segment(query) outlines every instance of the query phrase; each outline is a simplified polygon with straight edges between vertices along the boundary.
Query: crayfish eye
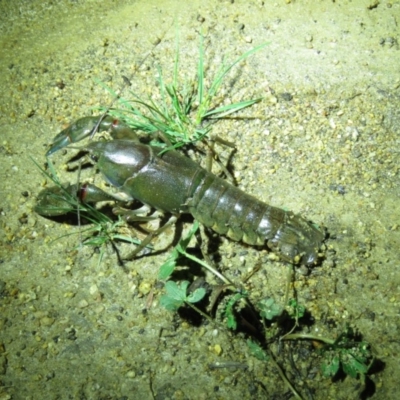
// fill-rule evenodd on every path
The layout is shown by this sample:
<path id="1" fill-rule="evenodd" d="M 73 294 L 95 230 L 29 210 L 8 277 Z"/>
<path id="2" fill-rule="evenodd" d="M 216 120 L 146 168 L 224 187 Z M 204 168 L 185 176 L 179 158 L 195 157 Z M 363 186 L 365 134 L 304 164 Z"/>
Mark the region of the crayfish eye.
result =
<path id="1" fill-rule="evenodd" d="M 98 162 L 99 156 L 94 154 L 91 154 L 90 157 L 94 162 Z"/>

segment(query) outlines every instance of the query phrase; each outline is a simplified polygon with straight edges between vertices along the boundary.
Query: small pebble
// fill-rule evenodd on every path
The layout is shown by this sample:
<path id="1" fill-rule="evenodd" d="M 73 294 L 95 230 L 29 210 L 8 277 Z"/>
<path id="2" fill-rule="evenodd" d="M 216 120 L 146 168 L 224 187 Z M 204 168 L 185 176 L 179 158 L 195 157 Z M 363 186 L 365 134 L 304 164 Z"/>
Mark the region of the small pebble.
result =
<path id="1" fill-rule="evenodd" d="M 84 308 L 88 306 L 88 302 L 87 301 L 83 299 L 84 300 L 79 301 L 78 303 L 78 307 L 80 308 Z"/>
<path id="2" fill-rule="evenodd" d="M 97 294 L 99 290 L 96 284 L 94 284 L 89 288 L 89 292 L 92 296 L 97 295 Z"/>
<path id="3" fill-rule="evenodd" d="M 128 371 L 126 375 L 127 378 L 135 378 L 136 376 L 136 372 L 132 370 L 130 371 Z"/>
<path id="4" fill-rule="evenodd" d="M 222 347 L 218 344 L 217 344 L 213 346 L 213 351 L 216 355 L 220 356 L 222 353 Z"/>
<path id="5" fill-rule="evenodd" d="M 149 293 L 151 289 L 152 285 L 149 281 L 142 281 L 139 286 L 139 293 L 143 295 L 145 295 Z"/>
<path id="6" fill-rule="evenodd" d="M 40 325 L 43 326 L 51 326 L 54 322 L 54 318 L 48 317 L 44 317 L 40 319 Z"/>

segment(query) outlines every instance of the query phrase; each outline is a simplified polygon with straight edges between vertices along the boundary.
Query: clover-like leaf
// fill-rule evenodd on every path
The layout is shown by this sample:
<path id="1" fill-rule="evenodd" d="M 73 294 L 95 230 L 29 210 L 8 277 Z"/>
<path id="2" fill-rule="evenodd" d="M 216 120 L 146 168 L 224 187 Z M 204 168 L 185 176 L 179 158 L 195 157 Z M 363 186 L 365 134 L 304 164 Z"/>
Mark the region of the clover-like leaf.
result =
<path id="1" fill-rule="evenodd" d="M 160 304 L 168 310 L 171 311 L 176 311 L 185 303 L 195 303 L 203 299 L 207 291 L 203 288 L 198 288 L 187 296 L 187 289 L 189 285 L 189 281 L 183 281 L 178 284 L 173 281 L 168 281 L 165 285 L 166 294 L 160 297 Z"/>
<path id="2" fill-rule="evenodd" d="M 335 376 L 339 369 L 340 365 L 340 361 L 339 356 L 334 356 L 329 360 L 328 360 L 322 364 L 322 372 L 325 377 L 331 377 Z"/>
<path id="3" fill-rule="evenodd" d="M 271 320 L 276 317 L 282 314 L 283 309 L 280 305 L 276 304 L 274 299 L 272 298 L 268 298 L 266 299 L 262 299 L 258 304 L 258 306 L 260 310 L 260 315 L 268 320 Z"/>
<path id="4" fill-rule="evenodd" d="M 206 290 L 203 288 L 197 288 L 196 290 L 189 294 L 189 296 L 187 296 L 186 301 L 190 302 L 191 303 L 195 303 L 202 300 L 204 297 L 206 293 Z"/>
<path id="5" fill-rule="evenodd" d="M 182 301 L 182 302 L 186 300 L 186 295 L 188 285 L 189 287 L 189 282 L 187 281 L 181 281 L 179 285 L 174 281 L 167 281 L 165 285 L 165 289 L 168 296 L 176 300 Z"/>
<path id="6" fill-rule="evenodd" d="M 347 354 L 345 358 L 344 356 L 341 361 L 342 361 L 342 367 L 344 372 L 350 376 L 356 379 L 358 375 L 365 375 L 368 371 L 368 366 L 362 362 L 361 362 L 355 358 L 352 354 Z"/>
<path id="7" fill-rule="evenodd" d="M 290 306 L 289 313 L 292 318 L 300 319 L 301 318 L 304 316 L 306 310 L 304 306 L 299 304 L 296 299 L 290 299 L 288 303 L 289 308 Z"/>
<path id="8" fill-rule="evenodd" d="M 166 295 L 162 295 L 160 299 L 160 305 L 162 306 L 169 311 L 175 312 L 176 311 L 182 306 L 183 302 L 172 298 Z"/>

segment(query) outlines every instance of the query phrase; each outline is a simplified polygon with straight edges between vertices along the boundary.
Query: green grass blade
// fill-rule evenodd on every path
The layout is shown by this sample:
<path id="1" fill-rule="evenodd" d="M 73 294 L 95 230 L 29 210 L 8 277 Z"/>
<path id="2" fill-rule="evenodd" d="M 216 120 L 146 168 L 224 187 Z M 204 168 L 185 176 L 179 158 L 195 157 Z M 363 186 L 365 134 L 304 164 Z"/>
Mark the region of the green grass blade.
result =
<path id="1" fill-rule="evenodd" d="M 223 64 L 219 72 L 214 80 L 211 85 L 211 87 L 209 91 L 209 95 L 214 97 L 219 88 L 222 82 L 225 77 L 230 71 L 232 68 L 242 61 L 247 58 L 252 54 L 258 51 L 267 45 L 269 43 L 264 43 L 251 49 L 244 53 L 234 61 L 230 64 L 226 66 Z"/>
<path id="2" fill-rule="evenodd" d="M 197 99 L 199 104 L 202 104 L 203 100 L 204 82 L 204 46 L 203 40 L 204 40 L 202 35 L 200 35 L 199 59 L 198 67 L 197 80 Z"/>
<path id="3" fill-rule="evenodd" d="M 236 103 L 223 106 L 217 108 L 209 111 L 204 114 L 204 119 L 206 118 L 210 118 L 210 117 L 215 119 L 222 118 L 226 117 L 226 116 L 253 105 L 261 101 L 263 99 L 261 98 L 256 98 L 258 99 L 249 100 Z"/>
<path id="4" fill-rule="evenodd" d="M 173 86 L 176 87 L 178 86 L 178 81 L 179 63 L 179 43 L 178 36 L 176 36 L 176 47 L 174 63 L 173 83 Z"/>

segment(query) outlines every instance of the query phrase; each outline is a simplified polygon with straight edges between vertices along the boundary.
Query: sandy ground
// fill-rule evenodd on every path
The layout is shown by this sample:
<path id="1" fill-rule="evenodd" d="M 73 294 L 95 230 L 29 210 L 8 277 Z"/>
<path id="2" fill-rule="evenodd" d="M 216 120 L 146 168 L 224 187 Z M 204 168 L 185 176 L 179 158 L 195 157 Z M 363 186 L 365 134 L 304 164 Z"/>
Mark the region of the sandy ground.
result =
<path id="1" fill-rule="evenodd" d="M 79 231 L 76 227 L 43 218 L 33 212 L 35 198 L 46 182 L 30 158 L 44 166 L 46 147 L 60 130 L 78 118 L 93 113 L 93 106 L 107 105 L 112 98 L 95 80 L 100 80 L 116 90 L 121 86 L 121 74 L 132 78 L 134 92 L 148 95 L 154 91 L 158 64 L 167 76 L 171 76 L 178 35 L 182 76 L 195 76 L 200 31 L 205 37 L 207 67 L 211 76 L 226 55 L 231 60 L 255 46 L 268 41 L 268 45 L 244 62 L 230 76 L 221 94 L 229 101 L 261 96 L 263 101 L 245 113 L 256 118 L 218 122 L 213 130 L 222 137 L 236 143 L 237 151 L 231 162 L 240 187 L 266 202 L 295 211 L 327 227 L 330 237 L 325 244 L 333 255 L 305 276 L 296 273 L 297 300 L 311 313 L 313 324 L 303 330 L 335 338 L 348 323 L 369 342 L 378 361 L 371 373 L 368 395 L 375 399 L 393 399 L 398 397 L 400 205 L 399 166 L 400 100 L 399 1 L 232 1 L 41 1 L 0 1 L 1 50 L 0 99 L 1 139 L 0 326 L 0 399 L 289 399 L 290 392 L 272 363 L 264 363 L 251 356 L 243 333 L 237 335 L 210 324 L 166 312 L 157 304 L 163 287 L 157 281 L 158 269 L 168 255 L 174 231 L 169 231 L 154 244 L 163 251 L 119 267 L 110 248 L 102 259 L 88 247 L 77 251 L 78 235 L 62 236 Z M 305 399 L 351 399 L 359 397 L 360 381 L 349 377 L 332 381 L 319 374 L 320 358 L 310 344 L 298 343 L 287 354 L 277 355 L 290 380 Z M 247 283 L 254 300 L 269 297 L 282 303 L 286 284 L 286 269 L 278 262 L 266 261 L 266 252 L 221 240 L 219 268 L 236 281 L 261 260 L 264 267 Z M 73 181 L 77 174 L 62 172 L 69 154 L 52 157 L 63 179 Z"/>

